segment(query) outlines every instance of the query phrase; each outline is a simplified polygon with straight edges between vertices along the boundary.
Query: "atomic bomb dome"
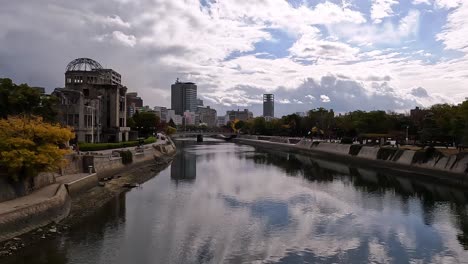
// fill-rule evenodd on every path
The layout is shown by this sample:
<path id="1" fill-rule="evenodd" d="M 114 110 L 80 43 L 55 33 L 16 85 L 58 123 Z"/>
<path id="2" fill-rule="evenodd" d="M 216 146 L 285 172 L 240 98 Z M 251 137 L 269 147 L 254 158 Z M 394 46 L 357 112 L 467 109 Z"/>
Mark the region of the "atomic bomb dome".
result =
<path id="1" fill-rule="evenodd" d="M 88 58 L 79 58 L 72 61 L 67 65 L 66 69 L 67 73 L 69 71 L 88 71 L 99 70 L 103 69 L 103 68 L 100 63 L 92 59 Z"/>

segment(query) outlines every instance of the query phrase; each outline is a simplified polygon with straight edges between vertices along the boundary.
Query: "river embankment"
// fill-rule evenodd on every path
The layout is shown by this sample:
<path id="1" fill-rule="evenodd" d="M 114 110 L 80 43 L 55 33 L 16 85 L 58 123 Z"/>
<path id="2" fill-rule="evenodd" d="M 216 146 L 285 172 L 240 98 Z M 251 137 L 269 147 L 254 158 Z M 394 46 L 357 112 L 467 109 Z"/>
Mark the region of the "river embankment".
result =
<path id="1" fill-rule="evenodd" d="M 84 218 L 98 209 L 112 199 L 131 188 L 135 187 L 153 177 L 170 163 L 176 152 L 176 148 L 173 141 L 169 140 L 163 144 L 156 144 L 130 150 L 132 157 L 126 161 L 121 157 L 115 155 L 113 151 L 101 153 L 87 153 L 68 157 L 69 161 L 66 167 L 62 169 L 63 175 L 57 177 L 52 184 L 23 197 L 0 203 L 0 250 L 0 257 L 13 254 L 18 250 L 30 244 L 66 231 L 68 227 L 80 222 Z"/>
<path id="2" fill-rule="evenodd" d="M 429 177 L 434 180 L 445 184 L 468 187 L 468 155 L 465 153 L 460 153 L 456 155 L 445 156 L 439 152 L 427 149 L 419 151 L 403 149 L 394 147 L 385 147 L 358 145 L 331 143 L 322 142 L 305 139 L 299 140 L 280 137 L 252 136 L 242 136 L 232 140 L 236 143 L 250 145 L 257 147 L 303 154 L 312 156 L 318 159 L 338 161 L 346 164 L 373 168 L 386 169 L 397 172 L 404 172 L 415 177 L 421 177 L 425 178 Z"/>

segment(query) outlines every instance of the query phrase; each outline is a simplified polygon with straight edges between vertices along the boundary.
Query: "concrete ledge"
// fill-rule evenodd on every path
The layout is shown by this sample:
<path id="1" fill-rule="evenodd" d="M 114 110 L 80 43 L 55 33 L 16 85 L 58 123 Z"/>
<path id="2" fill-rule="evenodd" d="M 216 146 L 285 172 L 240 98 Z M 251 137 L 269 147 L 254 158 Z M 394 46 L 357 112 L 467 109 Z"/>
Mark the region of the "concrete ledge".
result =
<path id="1" fill-rule="evenodd" d="M 53 222 L 58 222 L 65 218 L 69 214 L 71 202 L 67 190 L 64 185 L 59 185 L 59 186 L 54 196 L 48 199 L 39 201 L 23 207 L 18 208 L 14 210 L 0 214 L 0 241 L 4 241 L 28 232 L 35 229 L 49 224 Z"/>
<path id="2" fill-rule="evenodd" d="M 68 191 L 69 195 L 73 197 L 74 196 L 83 192 L 93 187 L 98 185 L 98 180 L 97 173 L 94 173 L 84 177 L 76 180 L 65 184 L 65 186 Z"/>

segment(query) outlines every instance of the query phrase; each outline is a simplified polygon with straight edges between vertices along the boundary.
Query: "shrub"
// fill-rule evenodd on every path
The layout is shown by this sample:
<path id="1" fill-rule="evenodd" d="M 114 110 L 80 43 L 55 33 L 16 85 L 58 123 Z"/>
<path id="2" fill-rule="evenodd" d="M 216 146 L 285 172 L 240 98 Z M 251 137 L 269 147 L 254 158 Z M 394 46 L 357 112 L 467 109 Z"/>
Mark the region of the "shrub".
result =
<path id="1" fill-rule="evenodd" d="M 353 143 L 353 139 L 350 137 L 344 137 L 342 138 L 340 143 L 343 144 L 351 144 Z"/>
<path id="2" fill-rule="evenodd" d="M 357 156 L 359 153 L 362 147 L 362 145 L 351 145 L 350 147 L 349 154 L 353 156 Z"/>
<path id="3" fill-rule="evenodd" d="M 403 154 L 405 150 L 399 149 L 398 149 L 392 159 L 393 161 L 397 161 Z"/>
<path id="4" fill-rule="evenodd" d="M 120 151 L 119 154 L 120 152 L 120 156 L 122 159 L 122 163 L 125 164 L 129 164 L 133 162 L 133 155 L 131 151 L 130 150 L 126 150 L 124 151 Z"/>
<path id="5" fill-rule="evenodd" d="M 140 142 L 136 141 L 127 141 L 129 142 L 111 143 L 79 143 L 79 147 L 80 151 L 97 151 L 101 150 L 114 149 L 121 148 L 138 146 Z M 150 144 L 156 142 L 156 138 L 154 137 L 150 137 L 144 140 L 144 144 Z"/>
<path id="6" fill-rule="evenodd" d="M 390 160 L 394 156 L 397 151 L 397 149 L 387 148 L 380 148 L 377 154 L 377 159 L 382 160 Z"/>
<path id="7" fill-rule="evenodd" d="M 144 140 L 144 144 L 149 144 L 154 143 L 158 140 L 154 137 L 148 137 L 148 138 Z"/>
<path id="8" fill-rule="evenodd" d="M 174 128 L 170 126 L 168 126 L 166 130 L 166 134 L 169 136 L 175 133 L 176 132 L 176 128 Z"/>
<path id="9" fill-rule="evenodd" d="M 444 156 L 443 153 L 442 153 L 433 147 L 432 146 L 425 149 L 426 150 L 417 151 L 413 157 L 412 163 L 425 163 L 432 159 L 439 159 L 439 158 Z"/>

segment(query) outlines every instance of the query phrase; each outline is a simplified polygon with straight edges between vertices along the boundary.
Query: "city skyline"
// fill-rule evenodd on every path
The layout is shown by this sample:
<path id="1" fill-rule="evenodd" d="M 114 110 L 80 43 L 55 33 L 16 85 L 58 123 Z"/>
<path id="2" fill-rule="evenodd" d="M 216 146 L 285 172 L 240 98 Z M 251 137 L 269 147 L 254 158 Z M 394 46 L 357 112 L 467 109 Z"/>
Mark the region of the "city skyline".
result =
<path id="1" fill-rule="evenodd" d="M 391 0 L 353 1 L 272 1 L 236 3 L 231 1 L 188 1 L 184 3 L 162 0 L 154 2 L 117 0 L 109 3 L 86 1 L 81 4 L 46 1 L 41 3 L 12 1 L 4 3 L 0 13 L 0 22 L 3 26 L 0 30 L 0 76 L 11 78 L 16 82 L 45 87 L 49 94 L 55 87 L 63 87 L 64 65 L 75 58 L 88 57 L 101 62 L 105 68 L 111 67 L 124 76 L 122 81 L 146 100 L 144 104 L 170 107 L 170 86 L 176 78 L 198 84 L 200 99 L 220 113 L 230 110 L 249 108 L 256 116 L 262 115 L 262 93 L 275 93 L 275 115 L 279 117 L 283 115 L 323 107 L 340 112 L 355 110 L 387 110 L 406 111 L 417 106 L 428 106 L 435 103 L 458 103 L 468 96 L 465 85 L 468 79 L 468 42 L 466 18 L 468 14 L 468 3 L 457 0 L 415 0 L 402 2 Z"/>

